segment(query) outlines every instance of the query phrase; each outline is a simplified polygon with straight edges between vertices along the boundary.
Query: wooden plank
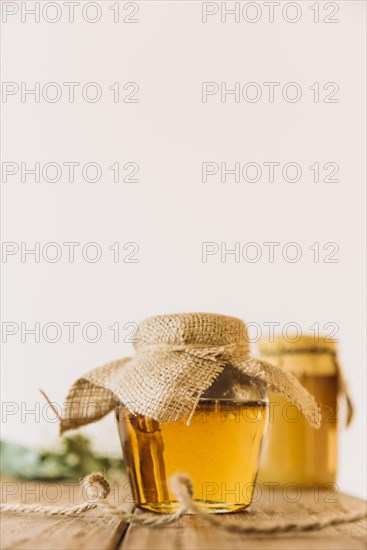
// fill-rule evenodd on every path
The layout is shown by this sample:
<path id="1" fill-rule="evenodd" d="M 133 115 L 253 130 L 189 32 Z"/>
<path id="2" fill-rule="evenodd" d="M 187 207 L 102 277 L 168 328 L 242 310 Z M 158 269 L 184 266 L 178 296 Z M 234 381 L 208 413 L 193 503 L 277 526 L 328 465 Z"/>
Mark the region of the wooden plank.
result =
<path id="1" fill-rule="evenodd" d="M 100 510 L 95 509 L 89 511 L 82 516 L 77 517 L 43 516 L 35 514 L 26 514 L 11 512 L 2 512 L 1 523 L 1 549 L 6 550 L 47 550 L 51 548 L 57 550 L 111 550 L 117 547 L 127 526 L 120 519 L 103 518 Z M 81 490 L 78 482 L 38 483 L 3 480 L 1 484 L 2 502 L 38 503 L 59 506 L 73 506 L 83 501 Z M 112 492 L 109 498 L 112 502 L 119 502 L 124 510 L 132 510 L 132 501 L 126 479 L 112 485 Z"/>
<path id="2" fill-rule="evenodd" d="M 333 527 L 329 527 L 319 531 L 268 535 L 246 535 L 232 534 L 206 524 L 195 516 L 186 516 L 175 524 L 159 528 L 151 528 L 135 525 L 129 527 L 120 546 L 120 550 L 213 550 L 347 550 L 366 550 L 366 520 Z M 303 490 L 300 498 L 296 503 L 290 500 L 298 496 L 289 490 L 286 496 L 279 492 L 275 491 L 272 499 L 269 491 L 263 490 L 260 500 L 252 505 L 251 510 L 240 513 L 220 515 L 220 519 L 226 524 L 240 523 L 246 525 L 273 524 L 274 522 L 285 523 L 293 521 L 304 522 L 323 517 L 340 516 L 353 512 L 366 510 L 366 503 L 359 499 L 339 493 L 321 492 L 317 494 L 313 491 Z"/>
<path id="3" fill-rule="evenodd" d="M 51 549 L 66 550 L 86 549 L 90 550 L 105 549 L 111 550 L 116 548 L 125 528 L 124 523 L 114 520 L 107 523 L 95 518 L 68 518 L 56 519 L 52 517 L 42 518 L 28 515 L 27 517 L 16 517 L 12 514 L 7 513 L 2 516 L 1 548 L 8 550 L 47 550 Z"/>

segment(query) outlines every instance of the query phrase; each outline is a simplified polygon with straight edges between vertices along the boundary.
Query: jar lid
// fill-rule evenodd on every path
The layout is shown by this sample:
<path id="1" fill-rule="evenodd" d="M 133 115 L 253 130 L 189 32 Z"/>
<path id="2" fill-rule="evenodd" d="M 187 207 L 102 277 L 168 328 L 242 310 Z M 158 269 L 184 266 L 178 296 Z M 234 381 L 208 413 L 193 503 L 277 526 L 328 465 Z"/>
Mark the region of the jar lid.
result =
<path id="1" fill-rule="evenodd" d="M 289 335 L 286 337 L 282 335 L 275 335 L 271 342 L 269 337 L 264 337 L 259 340 L 258 347 L 261 355 L 281 356 L 290 354 L 301 355 L 327 355 L 336 356 L 336 342 L 334 339 L 322 336 L 318 337 L 309 334 L 301 336 L 293 335 Z"/>
<path id="2" fill-rule="evenodd" d="M 346 425 L 349 426 L 352 420 L 354 412 L 354 408 L 351 396 L 342 371 L 337 359 L 337 343 L 335 339 L 321 336 L 317 339 L 315 335 L 308 334 L 297 338 L 297 335 L 284 337 L 283 335 L 276 335 L 271 342 L 269 337 L 264 337 L 259 340 L 258 345 L 259 354 L 261 358 L 272 363 L 286 371 L 290 372 L 299 378 L 306 376 L 322 377 L 325 376 L 337 376 L 338 380 L 338 393 L 344 396 L 347 404 L 347 420 Z"/>

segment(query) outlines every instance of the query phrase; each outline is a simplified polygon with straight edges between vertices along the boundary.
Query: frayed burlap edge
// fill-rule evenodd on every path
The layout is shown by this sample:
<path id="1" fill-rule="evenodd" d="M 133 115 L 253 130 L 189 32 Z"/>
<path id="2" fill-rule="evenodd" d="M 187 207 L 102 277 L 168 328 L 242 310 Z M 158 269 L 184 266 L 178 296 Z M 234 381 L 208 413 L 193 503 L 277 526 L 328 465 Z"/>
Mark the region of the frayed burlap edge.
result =
<path id="1" fill-rule="evenodd" d="M 90 371 L 75 382 L 69 392 L 60 422 L 61 433 L 99 420 L 121 403 L 133 413 L 150 417 L 162 423 L 175 421 L 184 417 L 192 412 L 201 396 L 213 383 L 227 365 L 255 379 L 267 389 L 283 395 L 296 404 L 313 427 L 320 427 L 320 410 L 315 400 L 293 375 L 264 361 L 249 357 L 249 346 L 245 324 L 239 319 L 213 314 L 180 314 L 182 315 L 160 316 L 146 320 L 139 326 L 138 341 L 135 345 L 136 356 L 118 360 Z"/>

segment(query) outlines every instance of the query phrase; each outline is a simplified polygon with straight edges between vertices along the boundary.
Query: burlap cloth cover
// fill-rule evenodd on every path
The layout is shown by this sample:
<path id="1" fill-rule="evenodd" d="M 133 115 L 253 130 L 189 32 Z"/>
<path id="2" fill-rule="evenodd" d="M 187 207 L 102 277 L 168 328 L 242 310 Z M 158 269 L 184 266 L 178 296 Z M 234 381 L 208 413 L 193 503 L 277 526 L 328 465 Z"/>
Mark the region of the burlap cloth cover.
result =
<path id="1" fill-rule="evenodd" d="M 312 426 L 320 427 L 320 415 L 318 406 L 314 399 L 303 387 L 293 375 L 267 362 L 249 357 L 249 344 L 246 326 L 240 319 L 214 314 L 200 313 L 155 316 L 142 322 L 137 332 L 134 357 L 124 358 L 92 370 L 76 381 L 70 390 L 60 422 L 60 433 L 99 420 L 122 402 L 132 413 L 138 413 L 162 422 L 170 422 L 182 418 L 193 411 L 200 397 L 212 384 L 228 364 L 256 380 L 269 390 L 282 394 L 299 407 Z"/>

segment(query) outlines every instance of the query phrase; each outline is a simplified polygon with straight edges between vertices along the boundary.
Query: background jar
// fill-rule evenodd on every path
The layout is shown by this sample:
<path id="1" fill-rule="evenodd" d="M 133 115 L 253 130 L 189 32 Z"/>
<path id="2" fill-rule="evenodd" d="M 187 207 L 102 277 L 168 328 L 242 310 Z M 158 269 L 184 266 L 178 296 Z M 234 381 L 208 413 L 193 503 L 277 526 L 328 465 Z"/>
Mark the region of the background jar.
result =
<path id="1" fill-rule="evenodd" d="M 341 374 L 337 362 L 335 341 L 325 338 L 316 343 L 314 336 L 303 336 L 295 342 L 290 342 L 278 335 L 273 342 L 262 338 L 258 345 L 261 358 L 294 374 L 305 388 L 313 395 L 320 406 L 322 416 L 320 429 L 316 430 L 310 427 L 296 406 L 283 397 L 269 392 L 269 430 L 261 461 L 259 473 L 259 482 L 274 482 L 283 485 L 291 482 L 303 486 L 311 486 L 317 484 L 323 486 L 336 481 L 338 461 L 338 394 L 341 383 Z"/>
<path id="2" fill-rule="evenodd" d="M 268 411 L 266 394 L 263 386 L 250 377 L 238 374 L 228 365 L 213 384 L 202 396 L 192 414 L 175 422 L 161 423 L 141 415 L 132 413 L 122 404 L 117 411 L 119 433 L 126 465 L 135 503 L 140 508 L 156 512 L 169 513 L 176 511 L 179 506 L 169 488 L 169 478 L 176 473 L 187 473 L 193 482 L 194 498 L 201 508 L 214 512 L 232 512 L 246 508 L 251 503 L 257 473 L 260 452 L 267 424 Z"/>

